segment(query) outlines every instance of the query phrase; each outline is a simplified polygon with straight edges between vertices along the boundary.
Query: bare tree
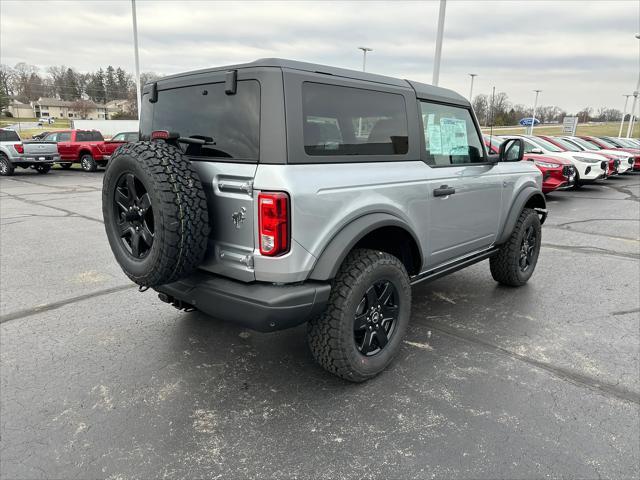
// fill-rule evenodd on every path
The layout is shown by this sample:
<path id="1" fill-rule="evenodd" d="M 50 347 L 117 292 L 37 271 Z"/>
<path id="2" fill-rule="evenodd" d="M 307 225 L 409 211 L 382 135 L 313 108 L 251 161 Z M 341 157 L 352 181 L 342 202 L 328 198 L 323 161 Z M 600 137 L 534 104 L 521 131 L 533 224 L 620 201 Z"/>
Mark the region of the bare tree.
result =
<path id="1" fill-rule="evenodd" d="M 72 108 L 80 115 L 82 119 L 86 119 L 89 113 L 94 107 L 93 102 L 84 99 L 80 99 L 72 103 Z"/>

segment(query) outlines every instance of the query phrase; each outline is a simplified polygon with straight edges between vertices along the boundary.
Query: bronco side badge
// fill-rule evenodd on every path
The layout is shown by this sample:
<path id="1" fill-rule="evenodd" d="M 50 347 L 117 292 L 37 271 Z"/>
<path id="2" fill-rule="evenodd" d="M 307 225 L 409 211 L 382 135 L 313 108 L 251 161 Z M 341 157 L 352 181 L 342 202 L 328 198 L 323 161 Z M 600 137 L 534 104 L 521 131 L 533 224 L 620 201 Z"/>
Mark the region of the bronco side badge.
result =
<path id="1" fill-rule="evenodd" d="M 233 213 L 232 215 L 232 219 L 236 229 L 240 229 L 241 228 L 241 224 L 245 221 L 246 217 L 246 208 L 244 207 L 240 207 L 242 208 L 238 211 Z"/>

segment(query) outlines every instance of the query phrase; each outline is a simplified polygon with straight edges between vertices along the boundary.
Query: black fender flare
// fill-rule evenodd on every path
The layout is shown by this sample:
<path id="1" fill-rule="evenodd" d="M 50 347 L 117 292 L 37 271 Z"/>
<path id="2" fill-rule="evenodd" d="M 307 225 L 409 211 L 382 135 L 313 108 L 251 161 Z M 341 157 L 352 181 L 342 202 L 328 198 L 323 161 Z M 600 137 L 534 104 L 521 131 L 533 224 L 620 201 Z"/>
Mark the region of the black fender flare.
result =
<path id="1" fill-rule="evenodd" d="M 413 239 L 418 249 L 421 263 L 423 257 L 420 243 L 417 238 L 414 232 L 408 224 L 399 218 L 387 213 L 372 213 L 361 216 L 344 226 L 330 241 L 319 256 L 309 277 L 309 280 L 319 280 L 324 281 L 332 279 L 335 277 L 340 266 L 348 254 L 359 241 L 371 232 L 379 228 L 392 226 L 401 228 L 407 232 Z"/>
<path id="2" fill-rule="evenodd" d="M 543 193 L 538 188 L 531 186 L 526 186 L 518 193 L 513 202 L 502 228 L 501 232 L 495 244 L 501 244 L 507 241 L 511 234 L 522 211 L 529 202 L 533 203 L 535 208 L 541 211 L 544 211 L 544 215 L 546 218 L 546 201 Z"/>

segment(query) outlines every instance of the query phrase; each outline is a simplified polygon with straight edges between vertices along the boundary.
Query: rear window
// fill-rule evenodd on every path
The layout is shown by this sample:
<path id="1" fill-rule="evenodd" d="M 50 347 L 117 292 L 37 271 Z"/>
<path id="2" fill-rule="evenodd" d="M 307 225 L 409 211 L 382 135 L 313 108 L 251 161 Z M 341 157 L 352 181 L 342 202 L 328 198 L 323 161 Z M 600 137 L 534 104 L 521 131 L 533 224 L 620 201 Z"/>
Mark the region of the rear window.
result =
<path id="1" fill-rule="evenodd" d="M 13 141 L 20 142 L 20 138 L 18 134 L 14 131 L 10 130 L 0 130 L 0 141 Z"/>
<path id="2" fill-rule="evenodd" d="M 103 141 L 104 139 L 101 133 L 97 131 L 76 131 L 76 142 L 97 141 Z M 57 141 L 61 141 L 60 136 Z"/>
<path id="3" fill-rule="evenodd" d="M 307 154 L 313 156 L 370 155 L 405 155 L 408 151 L 408 133 L 406 105 L 402 95 L 356 88 L 305 82 L 302 89 L 304 125 L 304 147 Z"/>
<path id="4" fill-rule="evenodd" d="M 184 87 L 158 91 L 158 103 L 150 104 L 151 108 L 143 110 L 143 120 L 141 124 L 141 136 L 148 138 L 153 130 L 163 130 L 177 133 L 182 137 L 198 138 L 207 141 L 204 145 L 179 143 L 185 154 L 192 157 L 222 158 L 257 161 L 259 156 L 260 96 L 259 83 L 255 80 L 238 80 L 236 95 L 226 95 L 224 83 L 218 83 Z M 151 122 L 145 117 L 145 113 L 152 115 Z"/>

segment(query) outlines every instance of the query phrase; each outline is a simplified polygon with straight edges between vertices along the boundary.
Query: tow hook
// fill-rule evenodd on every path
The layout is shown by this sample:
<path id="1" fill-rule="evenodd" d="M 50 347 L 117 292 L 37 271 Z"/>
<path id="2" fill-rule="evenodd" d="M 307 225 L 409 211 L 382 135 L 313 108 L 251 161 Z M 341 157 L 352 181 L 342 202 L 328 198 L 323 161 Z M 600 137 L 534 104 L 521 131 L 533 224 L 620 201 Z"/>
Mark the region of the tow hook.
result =
<path id="1" fill-rule="evenodd" d="M 548 214 L 548 210 L 543 208 L 533 208 L 540 217 L 540 221 L 541 225 L 544 224 Z"/>

